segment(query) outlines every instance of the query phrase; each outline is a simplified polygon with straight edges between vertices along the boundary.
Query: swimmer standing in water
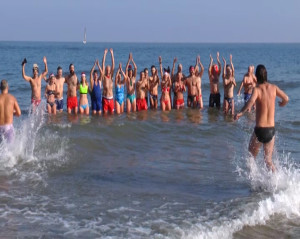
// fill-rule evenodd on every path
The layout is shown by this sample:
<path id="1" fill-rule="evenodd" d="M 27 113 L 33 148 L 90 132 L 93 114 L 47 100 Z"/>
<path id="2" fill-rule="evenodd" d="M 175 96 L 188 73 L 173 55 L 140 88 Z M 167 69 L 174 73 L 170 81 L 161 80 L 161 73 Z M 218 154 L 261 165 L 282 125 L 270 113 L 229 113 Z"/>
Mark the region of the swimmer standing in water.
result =
<path id="1" fill-rule="evenodd" d="M 256 69 L 256 76 L 258 85 L 253 90 L 252 95 L 246 105 L 242 108 L 241 112 L 235 115 L 235 120 L 237 120 L 246 112 L 251 108 L 254 103 L 256 104 L 256 125 L 253 133 L 249 143 L 249 151 L 255 159 L 261 147 L 263 144 L 264 152 L 264 159 L 267 166 L 273 173 L 276 170 L 272 160 L 273 149 L 275 140 L 274 136 L 275 134 L 275 105 L 276 97 L 282 98 L 278 105 L 281 107 L 285 106 L 288 103 L 289 99 L 288 97 L 278 86 L 268 83 L 267 78 L 267 71 L 264 65 L 258 65 Z"/>
<path id="2" fill-rule="evenodd" d="M 14 134 L 13 121 L 13 116 L 17 116 L 18 118 L 21 114 L 21 111 L 17 101 L 15 97 L 7 92 L 9 88 L 6 80 L 2 80 L 1 82 L 0 107 L 0 142 L 2 138 L 3 139 L 10 143 L 13 141 Z"/>
<path id="3" fill-rule="evenodd" d="M 217 52 L 217 63 L 219 64 L 213 64 L 213 59 L 211 55 L 210 56 L 210 64 L 208 70 L 209 79 L 210 83 L 210 92 L 209 103 L 209 107 L 214 107 L 215 104 L 217 108 L 220 109 L 220 100 L 219 83 L 219 79 L 221 72 L 221 63 L 219 57 L 219 52 Z"/>

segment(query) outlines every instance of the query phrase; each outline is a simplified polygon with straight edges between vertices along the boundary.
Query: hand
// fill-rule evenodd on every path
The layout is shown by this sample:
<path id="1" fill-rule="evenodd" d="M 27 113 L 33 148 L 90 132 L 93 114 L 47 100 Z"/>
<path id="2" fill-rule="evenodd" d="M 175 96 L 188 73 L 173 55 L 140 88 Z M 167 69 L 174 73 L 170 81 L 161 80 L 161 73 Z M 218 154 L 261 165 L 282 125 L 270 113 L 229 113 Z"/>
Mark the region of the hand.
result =
<path id="1" fill-rule="evenodd" d="M 219 52 L 217 52 L 217 59 L 219 59 Z"/>
<path id="2" fill-rule="evenodd" d="M 105 56 L 107 54 L 108 50 L 109 49 L 105 49 L 104 52 Z"/>
<path id="3" fill-rule="evenodd" d="M 122 64 L 120 62 L 119 64 L 119 69 L 123 68 L 122 67 Z"/>
<path id="4" fill-rule="evenodd" d="M 223 59 L 224 65 L 226 65 L 226 61 L 224 57 L 222 57 Z"/>
<path id="5" fill-rule="evenodd" d="M 285 106 L 286 104 L 287 103 L 283 101 L 279 101 L 281 102 L 278 102 L 278 105 L 281 107 Z"/>
<path id="6" fill-rule="evenodd" d="M 110 48 L 110 52 L 113 56 L 113 50 L 114 49 Z"/>
<path id="7" fill-rule="evenodd" d="M 235 113 L 234 120 L 238 120 L 242 115 L 242 113 L 237 113 L 236 115 Z"/>
<path id="8" fill-rule="evenodd" d="M 132 60 L 132 53 L 130 53 L 129 56 L 129 60 Z"/>
<path id="9" fill-rule="evenodd" d="M 26 64 L 27 63 L 27 59 L 25 57 L 24 60 L 22 62 L 22 66 Z"/>
<path id="10" fill-rule="evenodd" d="M 98 60 L 96 59 L 94 63 L 94 66 L 98 65 Z"/>
<path id="11" fill-rule="evenodd" d="M 47 64 L 47 60 L 45 56 L 44 55 L 43 60 L 44 64 L 46 65 Z"/>
<path id="12" fill-rule="evenodd" d="M 197 63 L 200 64 L 200 55 L 198 55 L 197 58 Z"/>
<path id="13" fill-rule="evenodd" d="M 162 58 L 163 57 L 159 56 L 159 64 L 163 63 L 162 62 Z"/>
<path id="14" fill-rule="evenodd" d="M 175 57 L 173 61 L 174 65 L 177 61 L 177 58 Z"/>
<path id="15" fill-rule="evenodd" d="M 230 61 L 232 64 L 232 55 L 230 53 Z"/>
<path id="16" fill-rule="evenodd" d="M 210 61 L 213 62 L 213 59 L 210 53 Z"/>

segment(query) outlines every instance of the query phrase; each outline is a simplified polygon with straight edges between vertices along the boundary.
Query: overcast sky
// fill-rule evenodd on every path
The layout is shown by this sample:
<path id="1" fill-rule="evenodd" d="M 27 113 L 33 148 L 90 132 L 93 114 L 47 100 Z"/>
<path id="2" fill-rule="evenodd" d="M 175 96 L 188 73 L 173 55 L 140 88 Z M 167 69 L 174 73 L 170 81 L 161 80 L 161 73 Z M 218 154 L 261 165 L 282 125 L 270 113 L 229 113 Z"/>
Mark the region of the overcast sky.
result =
<path id="1" fill-rule="evenodd" d="M 282 0 L 211 0 L 207 1 L 195 0 L 84 0 L 1 0 L 0 7 L 0 41 L 82 41 L 85 26 L 87 30 L 87 41 L 100 42 L 221 42 L 300 42 L 300 13 L 300 0 Z"/>

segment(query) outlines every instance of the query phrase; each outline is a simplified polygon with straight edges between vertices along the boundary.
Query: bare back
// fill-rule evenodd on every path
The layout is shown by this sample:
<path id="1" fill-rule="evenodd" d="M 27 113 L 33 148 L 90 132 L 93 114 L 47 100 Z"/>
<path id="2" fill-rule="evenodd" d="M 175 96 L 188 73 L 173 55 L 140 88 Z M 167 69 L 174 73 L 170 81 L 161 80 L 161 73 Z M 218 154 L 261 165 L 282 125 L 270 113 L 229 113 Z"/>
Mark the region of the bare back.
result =
<path id="1" fill-rule="evenodd" d="M 0 125 L 5 125 L 14 123 L 13 122 L 13 117 L 15 110 L 19 116 L 20 114 L 20 109 L 16 99 L 13 95 L 9 94 L 1 94 L 0 97 Z"/>

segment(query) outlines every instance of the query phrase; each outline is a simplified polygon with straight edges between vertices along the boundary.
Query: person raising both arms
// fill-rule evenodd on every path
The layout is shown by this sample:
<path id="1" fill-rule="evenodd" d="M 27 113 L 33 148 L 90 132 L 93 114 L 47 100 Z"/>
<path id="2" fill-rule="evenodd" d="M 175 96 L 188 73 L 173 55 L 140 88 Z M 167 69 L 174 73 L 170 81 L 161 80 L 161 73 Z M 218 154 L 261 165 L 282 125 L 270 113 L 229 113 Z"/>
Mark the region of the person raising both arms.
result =
<path id="1" fill-rule="evenodd" d="M 197 81 L 198 86 L 197 87 L 197 97 L 196 97 L 198 105 L 200 109 L 203 109 L 202 89 L 202 79 L 204 71 L 204 67 L 200 59 L 200 55 L 198 55 L 196 61 L 195 74 Z M 200 73 L 199 70 L 199 66 L 200 68 Z"/>
<path id="2" fill-rule="evenodd" d="M 79 87 L 80 96 L 79 103 L 79 110 L 80 114 L 90 115 L 89 114 L 89 104 L 87 95 L 89 91 L 89 87 L 88 83 L 86 79 L 86 75 L 83 71 L 81 74 L 81 81 Z"/>
<path id="3" fill-rule="evenodd" d="M 55 103 L 56 101 L 56 107 L 57 111 L 62 112 L 63 110 L 64 103 L 63 100 L 63 88 L 65 81 L 65 77 L 64 79 L 63 74 L 62 67 L 58 66 L 57 71 L 56 80 L 55 85 L 56 83 L 56 92 L 55 99 L 56 97 Z"/>
<path id="4" fill-rule="evenodd" d="M 148 109 L 147 102 L 145 96 L 145 92 L 149 90 L 144 90 L 147 89 L 148 89 L 148 81 L 145 75 L 144 71 L 141 71 L 140 73 L 140 77 L 139 81 L 137 81 L 136 85 L 137 101 L 136 99 L 137 110 L 139 111 L 146 110 Z"/>
<path id="5" fill-rule="evenodd" d="M 176 101 L 177 103 L 177 93 L 175 91 L 175 83 L 180 76 L 181 80 L 185 79 L 186 76 L 183 74 L 182 69 L 182 64 L 179 63 L 177 69 L 177 73 L 174 74 L 175 70 L 175 65 L 177 61 L 177 60 L 176 56 L 173 61 L 173 65 L 171 73 L 172 86 L 174 89 L 173 106 L 173 108 L 177 108 Z"/>
<path id="6" fill-rule="evenodd" d="M 115 79 L 115 101 L 116 113 L 119 114 L 124 112 L 124 106 L 125 102 L 124 101 L 125 83 L 126 76 L 123 70 L 122 69 L 122 65 L 123 64 L 119 63 L 119 67 L 116 74 Z M 122 81 L 122 77 L 123 75 L 123 79 Z"/>
<path id="7" fill-rule="evenodd" d="M 149 78 L 149 87 L 150 105 L 151 109 L 157 109 L 158 107 L 158 91 L 159 79 L 157 70 L 155 66 L 153 64 L 151 67 L 151 76 Z"/>
<path id="8" fill-rule="evenodd" d="M 23 60 L 22 65 L 22 75 L 25 80 L 30 83 L 32 92 L 31 95 L 31 103 L 33 106 L 34 111 L 36 107 L 40 104 L 41 100 L 41 80 L 46 78 L 46 76 L 48 73 L 47 60 L 45 56 L 44 55 L 43 60 L 45 67 L 45 69 L 43 73 L 39 75 L 39 69 L 37 64 L 33 64 L 33 75 L 34 76 L 30 77 L 25 74 L 25 65 L 27 62 L 26 58 Z"/>
<path id="9" fill-rule="evenodd" d="M 175 105 L 177 110 L 179 109 L 183 109 L 184 107 L 184 97 L 183 92 L 187 91 L 186 90 L 185 83 L 184 85 L 183 78 L 183 74 L 176 74 L 175 76 L 176 80 L 174 86 L 174 95 L 176 95 L 176 100 Z M 175 96 L 174 97 L 175 99 Z"/>
<path id="10" fill-rule="evenodd" d="M 125 69 L 126 79 L 127 97 L 126 103 L 127 113 L 131 112 L 131 109 L 134 113 L 136 110 L 136 100 L 135 91 L 136 83 L 137 67 L 133 59 L 132 54 L 131 52 L 129 55 L 128 61 L 126 65 L 126 71 Z M 131 61 L 135 69 L 132 69 L 132 67 L 130 64 Z"/>
<path id="11" fill-rule="evenodd" d="M 45 97 L 47 100 L 47 106 L 48 114 L 52 114 L 56 115 L 57 107 L 56 103 L 55 102 L 55 97 L 57 94 L 57 87 L 55 83 L 55 76 L 54 74 L 50 74 L 49 78 L 49 82 L 45 88 Z"/>
<path id="12" fill-rule="evenodd" d="M 267 166 L 273 173 L 276 170 L 272 160 L 273 149 L 275 140 L 275 107 L 276 97 L 280 98 L 279 106 L 282 107 L 288 103 L 289 99 L 288 97 L 278 86 L 268 83 L 267 76 L 267 71 L 264 65 L 258 65 L 255 73 L 257 80 L 258 85 L 253 89 L 251 98 L 249 100 L 246 105 L 242 108 L 240 113 L 236 114 L 234 118 L 237 120 L 246 112 L 251 108 L 253 104 L 256 104 L 256 125 L 253 133 L 249 143 L 249 151 L 255 159 L 261 147 L 263 144 L 264 154 L 264 159 Z"/>
<path id="13" fill-rule="evenodd" d="M 78 103 L 77 96 L 78 84 L 79 84 L 77 76 L 75 73 L 75 68 L 73 63 L 72 62 L 69 66 L 69 74 L 65 76 L 66 83 L 68 87 L 67 90 L 67 110 L 68 114 L 69 114 L 73 113 L 72 112 L 73 109 L 76 115 L 78 112 Z"/>
<path id="14" fill-rule="evenodd" d="M 102 69 L 105 69 L 105 73 L 102 79 L 103 83 L 103 90 L 102 101 L 103 113 L 105 114 L 108 112 L 112 114 L 114 112 L 114 108 L 113 89 L 113 78 L 115 65 L 114 58 L 113 50 L 114 49 L 110 48 L 111 58 L 112 66 L 108 65 L 105 67 L 106 56 L 108 51 L 109 50 L 105 49 L 103 58 L 102 63 Z"/>
<path id="15" fill-rule="evenodd" d="M 97 114 L 101 115 L 102 109 L 102 100 L 101 83 L 103 76 L 103 71 L 101 68 L 98 60 L 96 60 L 90 72 L 90 80 L 91 94 L 91 98 L 92 114 L 95 115 Z M 98 66 L 99 72 L 100 75 L 98 77 L 98 73 L 96 69 L 95 68 L 96 64 Z"/>
<path id="16" fill-rule="evenodd" d="M 148 68 L 144 68 L 144 72 L 146 80 L 147 80 L 147 84 L 149 85 L 149 73 Z M 147 105 L 147 109 L 148 107 L 148 96 L 149 88 L 147 87 L 148 88 L 144 88 L 145 93 L 145 97 Z"/>
<path id="17" fill-rule="evenodd" d="M 217 108 L 220 109 L 220 102 L 219 83 L 219 79 L 221 72 L 221 63 L 219 57 L 219 52 L 217 52 L 217 63 L 219 64 L 213 64 L 213 59 L 211 55 L 210 56 L 210 64 L 208 70 L 209 79 L 210 83 L 210 92 L 209 103 L 209 107 L 214 107 L 215 104 Z"/>
<path id="18" fill-rule="evenodd" d="M 223 62 L 224 62 L 222 78 L 223 78 L 224 93 L 223 110 L 225 114 L 229 114 L 228 113 L 230 109 L 231 115 L 234 115 L 234 87 L 236 86 L 236 82 L 234 76 L 234 66 L 232 60 L 232 55 L 230 55 L 230 65 L 228 65 L 227 66 L 226 61 L 223 56 Z"/>
<path id="19" fill-rule="evenodd" d="M 0 86 L 1 90 L 0 99 L 0 141 L 4 140 L 9 143 L 13 141 L 14 136 L 13 117 L 13 116 L 17 116 L 18 118 L 21 114 L 21 111 L 17 101 L 15 97 L 12 95 L 8 93 L 9 88 L 6 80 L 2 80 Z"/>
<path id="20" fill-rule="evenodd" d="M 167 111 L 171 110 L 171 105 L 170 92 L 170 88 L 172 85 L 172 83 L 170 74 L 170 70 L 169 66 L 166 70 L 164 67 L 164 74 L 163 71 L 162 62 L 162 58 L 163 57 L 159 56 L 159 60 L 161 79 L 162 79 L 161 84 L 162 95 L 161 96 L 161 107 L 162 111 L 168 110 Z"/>

